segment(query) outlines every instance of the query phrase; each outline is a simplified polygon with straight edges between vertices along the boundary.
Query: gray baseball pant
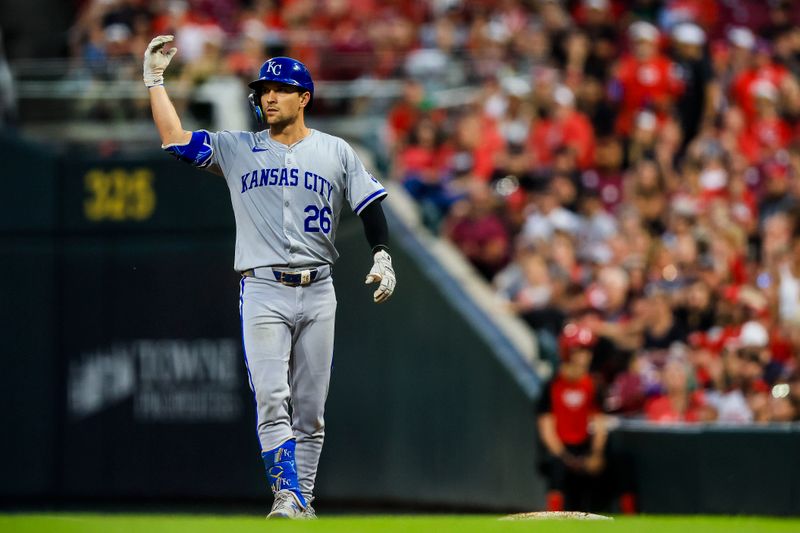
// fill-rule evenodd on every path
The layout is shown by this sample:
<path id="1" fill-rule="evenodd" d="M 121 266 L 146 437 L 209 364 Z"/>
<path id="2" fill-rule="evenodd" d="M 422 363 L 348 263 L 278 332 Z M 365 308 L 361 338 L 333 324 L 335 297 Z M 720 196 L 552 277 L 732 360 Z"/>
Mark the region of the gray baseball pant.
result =
<path id="1" fill-rule="evenodd" d="M 324 438 L 324 408 L 328 392 L 333 353 L 335 313 L 337 304 L 332 278 L 328 277 L 305 286 L 289 287 L 275 281 L 243 276 L 240 287 L 240 309 L 245 357 L 251 388 L 255 392 L 257 415 L 257 431 L 262 451 L 272 450 L 293 437 L 296 441 L 295 457 L 300 489 L 308 502 L 312 496 L 317 469 Z"/>

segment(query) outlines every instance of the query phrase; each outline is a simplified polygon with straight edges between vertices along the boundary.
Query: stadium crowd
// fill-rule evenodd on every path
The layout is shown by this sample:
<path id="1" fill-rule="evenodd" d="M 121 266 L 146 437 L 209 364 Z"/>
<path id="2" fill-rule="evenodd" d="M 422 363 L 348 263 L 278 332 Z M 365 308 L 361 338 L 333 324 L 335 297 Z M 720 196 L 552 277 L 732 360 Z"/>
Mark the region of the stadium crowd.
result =
<path id="1" fill-rule="evenodd" d="M 319 80 L 404 79 L 403 94 L 387 111 L 383 141 L 391 175 L 418 201 L 427 227 L 452 241 L 538 335 L 543 354 L 558 364 L 563 328 L 577 326 L 591 332 L 591 373 L 603 411 L 661 422 L 717 421 L 727 423 L 791 421 L 800 419 L 800 6 L 791 1 L 617 0 L 385 0 L 183 0 L 148 2 L 141 0 L 90 0 L 84 3 L 71 33 L 71 56 L 100 76 L 111 59 L 137 64 L 152 34 L 174 33 L 180 49 L 181 81 L 192 86 L 222 72 L 249 80 L 267 54 L 286 54 L 304 61 Z M 448 100 L 445 90 L 474 88 L 472 98 Z"/>
<path id="2" fill-rule="evenodd" d="M 737 2 L 737 10 L 728 10 L 723 2 L 623 2 L 585 0 L 574 2 L 503 2 L 487 13 L 475 8 L 467 25 L 459 26 L 455 16 L 438 20 L 437 29 L 464 36 L 462 52 L 476 69 L 463 77 L 480 81 L 481 93 L 471 105 L 425 110 L 425 97 L 437 81 L 421 76 L 408 81 L 404 99 L 389 113 L 394 175 L 420 203 L 429 226 L 451 240 L 537 333 L 543 351 L 557 364 L 563 355 L 564 325 L 591 331 L 591 373 L 604 411 L 665 423 L 714 421 L 736 423 L 798 420 L 800 401 L 800 89 L 800 29 L 793 18 L 800 12 L 786 2 Z"/>

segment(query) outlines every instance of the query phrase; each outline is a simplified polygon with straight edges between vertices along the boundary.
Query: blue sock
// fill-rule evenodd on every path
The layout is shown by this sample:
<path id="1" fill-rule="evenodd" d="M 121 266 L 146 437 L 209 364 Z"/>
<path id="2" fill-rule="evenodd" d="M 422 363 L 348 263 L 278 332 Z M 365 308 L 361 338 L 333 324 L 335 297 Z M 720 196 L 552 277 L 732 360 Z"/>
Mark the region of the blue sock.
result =
<path id="1" fill-rule="evenodd" d="M 290 439 L 278 447 L 272 450 L 262 452 L 261 456 L 265 466 L 269 483 L 271 488 L 274 493 L 280 490 L 290 490 L 296 495 L 303 508 L 307 506 L 306 502 L 300 490 L 297 475 L 295 459 L 296 440 Z"/>

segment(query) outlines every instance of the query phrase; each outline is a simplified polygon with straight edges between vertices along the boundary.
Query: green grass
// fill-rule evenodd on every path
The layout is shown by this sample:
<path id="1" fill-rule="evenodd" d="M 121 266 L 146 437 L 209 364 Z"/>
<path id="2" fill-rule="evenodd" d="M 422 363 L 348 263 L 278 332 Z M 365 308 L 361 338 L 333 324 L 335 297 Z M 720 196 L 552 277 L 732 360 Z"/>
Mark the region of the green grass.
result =
<path id="1" fill-rule="evenodd" d="M 479 515 L 449 516 L 348 516 L 324 517 L 315 521 L 267 521 L 260 517 L 245 516 L 88 514 L 70 513 L 48 514 L 0 514 L 0 533 L 31 533 L 35 532 L 60 533 L 126 533 L 131 532 L 154 533 L 190 533 L 303 532 L 349 533 L 384 532 L 481 533 L 530 531 L 539 533 L 608 532 L 687 533 L 691 532 L 714 533 L 739 533 L 800 532 L 800 519 L 791 519 L 748 517 L 670 517 L 645 516 L 635 517 L 618 517 L 613 521 L 521 521 L 515 522 L 499 521 L 496 516 Z"/>

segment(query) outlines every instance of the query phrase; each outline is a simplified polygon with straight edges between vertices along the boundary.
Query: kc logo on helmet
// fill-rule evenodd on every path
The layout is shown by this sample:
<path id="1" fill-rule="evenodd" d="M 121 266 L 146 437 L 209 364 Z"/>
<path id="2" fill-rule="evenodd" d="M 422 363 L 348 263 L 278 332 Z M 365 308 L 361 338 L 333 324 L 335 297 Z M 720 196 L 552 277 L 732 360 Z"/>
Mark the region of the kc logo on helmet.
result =
<path id="1" fill-rule="evenodd" d="M 271 73 L 276 76 L 279 76 L 281 71 L 282 65 L 278 63 L 274 63 L 273 61 L 268 61 L 266 69 L 267 72 Z"/>

